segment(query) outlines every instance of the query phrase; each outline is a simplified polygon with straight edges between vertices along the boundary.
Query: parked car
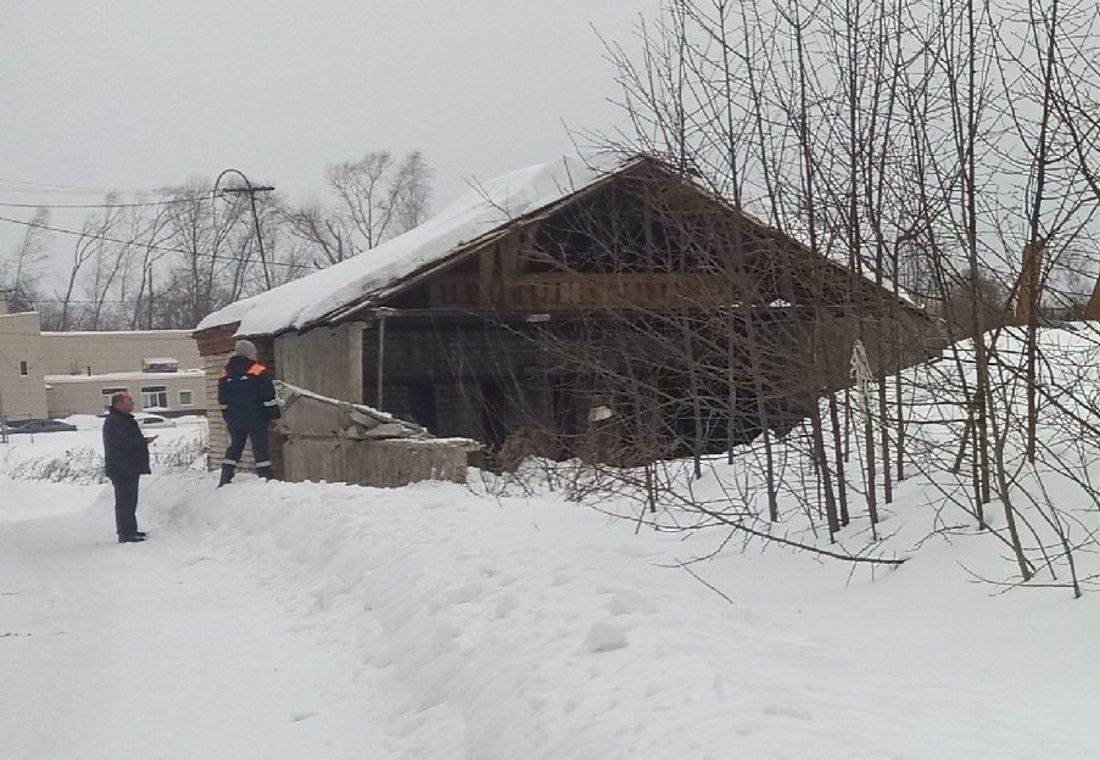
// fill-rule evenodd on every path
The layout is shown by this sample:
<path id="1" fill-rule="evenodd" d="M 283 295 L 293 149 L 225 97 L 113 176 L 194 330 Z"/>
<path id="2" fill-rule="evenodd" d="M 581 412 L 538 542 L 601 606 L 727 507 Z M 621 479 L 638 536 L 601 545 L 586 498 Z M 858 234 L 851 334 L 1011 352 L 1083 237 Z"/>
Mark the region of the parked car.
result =
<path id="1" fill-rule="evenodd" d="M 57 420 L 47 419 L 49 420 L 33 420 L 16 423 L 9 423 L 8 434 L 28 434 L 58 432 L 69 432 L 77 430 L 77 426 Z"/>
<path id="2" fill-rule="evenodd" d="M 150 429 L 170 427 L 175 427 L 177 423 L 175 420 L 157 415 L 145 413 L 136 413 L 134 416 L 139 425 L 143 429 Z"/>

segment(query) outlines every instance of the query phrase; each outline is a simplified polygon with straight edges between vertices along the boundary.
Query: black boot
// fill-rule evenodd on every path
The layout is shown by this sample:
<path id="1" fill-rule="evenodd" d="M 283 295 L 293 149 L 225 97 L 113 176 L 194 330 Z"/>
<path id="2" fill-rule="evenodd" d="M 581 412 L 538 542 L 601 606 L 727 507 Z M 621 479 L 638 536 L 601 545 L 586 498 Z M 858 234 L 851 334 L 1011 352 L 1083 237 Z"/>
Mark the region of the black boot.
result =
<path id="1" fill-rule="evenodd" d="M 257 467 L 256 472 L 257 476 L 265 481 L 269 481 L 274 479 L 273 469 L 269 464 L 265 466 Z"/>
<path id="2" fill-rule="evenodd" d="M 235 470 L 235 465 L 233 464 L 224 463 L 221 467 L 221 473 L 219 482 L 217 487 L 219 488 L 231 482 L 234 476 Z"/>

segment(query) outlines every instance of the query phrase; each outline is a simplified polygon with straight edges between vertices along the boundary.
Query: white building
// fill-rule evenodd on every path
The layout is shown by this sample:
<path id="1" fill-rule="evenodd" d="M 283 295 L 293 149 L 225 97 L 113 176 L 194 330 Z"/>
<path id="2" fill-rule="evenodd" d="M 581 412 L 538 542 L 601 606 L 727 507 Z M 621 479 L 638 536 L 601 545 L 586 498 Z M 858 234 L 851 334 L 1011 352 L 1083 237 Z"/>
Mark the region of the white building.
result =
<path id="1" fill-rule="evenodd" d="M 8 314 L 6 301 L 0 296 L 0 414 L 13 421 L 103 412 L 114 392 L 125 391 L 135 397 L 135 409 L 173 414 L 206 413 L 206 403 L 202 365 L 195 342 L 187 330 L 120 331 L 104 332 L 42 332 L 37 312 Z"/>

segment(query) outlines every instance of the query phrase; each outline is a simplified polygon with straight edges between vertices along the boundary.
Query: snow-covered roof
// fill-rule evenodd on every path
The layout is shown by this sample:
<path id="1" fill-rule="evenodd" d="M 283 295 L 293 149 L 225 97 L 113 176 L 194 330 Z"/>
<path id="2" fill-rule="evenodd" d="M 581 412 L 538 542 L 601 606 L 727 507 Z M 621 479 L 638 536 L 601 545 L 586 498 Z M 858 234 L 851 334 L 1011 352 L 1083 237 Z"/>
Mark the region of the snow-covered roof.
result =
<path id="1" fill-rule="evenodd" d="M 205 317 L 197 326 L 197 331 L 239 323 L 237 335 L 269 335 L 302 328 L 353 305 L 363 303 L 418 270 L 443 260 L 451 253 L 506 224 L 559 201 L 634 163 L 612 154 L 582 156 L 567 156 L 549 163 L 518 170 L 472 188 L 445 209 L 421 225 L 362 254 L 266 292 L 229 305 Z"/>
<path id="2" fill-rule="evenodd" d="M 639 156 L 625 157 L 621 154 L 604 153 L 581 156 L 566 156 L 549 163 L 527 167 L 473 187 L 445 209 L 421 225 L 356 256 L 263 293 L 235 302 L 207 316 L 198 324 L 196 331 L 237 324 L 237 336 L 274 335 L 324 322 L 383 299 L 410 276 L 447 260 L 451 255 L 488 241 L 511 223 L 552 206 L 645 159 Z M 727 206 L 727 202 L 696 181 L 697 188 Z M 737 212 L 764 230 L 768 225 L 742 211 Z M 829 256 L 825 257 L 844 270 L 845 264 Z M 865 279 L 874 283 L 873 273 L 864 271 Z M 902 302 L 912 305 L 912 299 L 902 293 Z"/>

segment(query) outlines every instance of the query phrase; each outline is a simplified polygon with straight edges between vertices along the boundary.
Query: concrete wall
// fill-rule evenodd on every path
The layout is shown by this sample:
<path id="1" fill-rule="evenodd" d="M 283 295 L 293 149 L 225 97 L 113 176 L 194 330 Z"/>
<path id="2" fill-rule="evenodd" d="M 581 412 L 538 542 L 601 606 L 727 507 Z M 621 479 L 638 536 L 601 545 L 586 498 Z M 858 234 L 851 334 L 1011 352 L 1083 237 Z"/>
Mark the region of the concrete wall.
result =
<path id="1" fill-rule="evenodd" d="M 309 438 L 292 435 L 284 446 L 284 478 L 290 482 L 316 481 L 341 482 L 379 487 L 397 487 L 423 480 L 444 480 L 466 483 L 467 449 L 444 440 L 402 440 L 360 441 L 337 437 Z"/>
<path id="2" fill-rule="evenodd" d="M 272 428 L 272 457 L 276 477 L 294 482 L 323 480 L 393 488 L 424 479 L 441 479 L 465 482 L 469 441 L 397 440 L 361 440 L 350 437 L 347 412 L 338 405 L 302 398 L 284 410 L 284 417 Z M 271 367 L 277 379 L 333 399 L 359 404 L 363 403 L 363 323 L 351 323 L 331 328 L 322 326 L 302 334 L 288 333 L 275 338 L 253 337 L 261 362 Z M 195 335 L 204 365 L 207 402 L 210 406 L 209 423 L 209 468 L 219 468 L 228 439 L 221 416 L 216 411 L 217 377 L 233 349 L 236 325 L 206 330 Z M 251 454 L 247 447 L 240 467 L 251 468 Z"/>
<path id="3" fill-rule="evenodd" d="M 302 334 L 288 333 L 275 338 L 275 364 L 278 369 L 277 378 L 327 397 L 357 403 L 363 403 L 363 323 L 348 323 L 334 327 L 319 327 Z"/>
<path id="4" fill-rule="evenodd" d="M 473 448 L 472 442 L 459 440 L 365 439 L 372 431 L 354 423 L 349 405 L 300 396 L 286 406 L 281 424 L 287 431 L 283 451 L 283 479 L 294 482 L 315 481 L 343 482 L 378 487 L 397 487 L 423 480 L 466 481 L 467 452 Z"/>
<path id="5" fill-rule="evenodd" d="M 33 312 L 13 314 L 0 314 L 0 411 L 8 420 L 39 419 L 47 416 L 47 396 L 43 377 L 44 351 L 40 330 L 39 314 Z"/>
<path id="6" fill-rule="evenodd" d="M 42 375 L 84 374 L 99 374 L 129 372 L 142 372 L 142 359 L 173 358 L 179 361 L 179 370 L 203 368 L 197 345 L 190 332 L 185 330 L 154 330 L 150 331 L 82 332 L 43 332 L 44 360 Z"/>

